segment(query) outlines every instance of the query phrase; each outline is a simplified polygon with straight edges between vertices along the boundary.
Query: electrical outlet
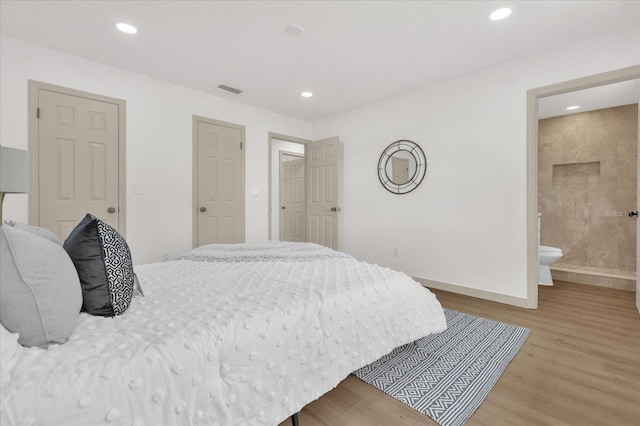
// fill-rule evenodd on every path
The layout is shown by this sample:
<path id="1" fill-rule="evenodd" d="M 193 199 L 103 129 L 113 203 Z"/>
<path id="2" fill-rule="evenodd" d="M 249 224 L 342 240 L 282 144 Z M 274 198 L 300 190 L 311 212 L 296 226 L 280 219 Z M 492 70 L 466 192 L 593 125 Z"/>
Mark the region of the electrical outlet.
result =
<path id="1" fill-rule="evenodd" d="M 393 256 L 397 258 L 399 257 L 399 250 L 398 248 L 394 248 L 393 251 Z"/>

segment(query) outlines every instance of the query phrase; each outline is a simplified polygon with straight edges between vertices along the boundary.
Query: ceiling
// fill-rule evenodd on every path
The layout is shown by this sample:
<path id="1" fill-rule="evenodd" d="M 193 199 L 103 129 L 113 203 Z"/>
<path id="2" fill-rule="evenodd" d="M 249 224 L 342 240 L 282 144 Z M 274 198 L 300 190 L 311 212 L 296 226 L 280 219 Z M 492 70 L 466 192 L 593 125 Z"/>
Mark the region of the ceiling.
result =
<path id="1" fill-rule="evenodd" d="M 539 110 L 538 117 L 541 119 L 560 116 L 606 108 L 639 103 L 640 99 L 640 79 L 635 79 L 624 81 L 560 94 L 539 99 Z M 572 106 L 578 106 L 580 108 L 568 111 L 566 108 Z"/>
<path id="2" fill-rule="evenodd" d="M 535 53 L 631 26 L 640 26 L 640 1 L 150 1 L 2 1 L 0 5 L 0 32 L 5 36 L 57 50 L 247 104 L 310 121 L 317 120 Z M 493 22 L 486 19 L 489 12 L 506 5 L 513 7 L 513 14 L 503 21 Z M 114 27 L 117 22 L 127 22 L 137 27 L 138 34 L 128 36 Z M 300 24 L 305 31 L 297 36 L 288 35 L 285 28 L 291 24 Z M 221 83 L 244 91 L 239 95 L 234 95 L 217 88 Z M 313 98 L 302 98 L 299 94 L 305 90 L 314 92 Z"/>

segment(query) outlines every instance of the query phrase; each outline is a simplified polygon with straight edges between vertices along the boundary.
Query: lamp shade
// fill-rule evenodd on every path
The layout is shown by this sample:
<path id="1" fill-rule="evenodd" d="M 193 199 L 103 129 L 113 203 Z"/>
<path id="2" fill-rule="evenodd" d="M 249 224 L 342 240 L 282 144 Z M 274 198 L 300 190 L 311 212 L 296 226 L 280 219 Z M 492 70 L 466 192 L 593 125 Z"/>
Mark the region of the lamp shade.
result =
<path id="1" fill-rule="evenodd" d="M 0 146 L 0 193 L 27 193 L 29 188 L 29 180 L 28 151 Z"/>

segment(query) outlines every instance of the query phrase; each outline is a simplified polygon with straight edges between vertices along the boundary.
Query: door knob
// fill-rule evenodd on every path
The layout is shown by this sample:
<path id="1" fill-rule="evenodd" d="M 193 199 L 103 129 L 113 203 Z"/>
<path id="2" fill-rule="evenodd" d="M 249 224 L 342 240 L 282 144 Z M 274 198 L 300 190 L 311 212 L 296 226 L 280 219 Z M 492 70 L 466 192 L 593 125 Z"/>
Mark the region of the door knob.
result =
<path id="1" fill-rule="evenodd" d="M 284 206 L 282 206 L 281 209 L 284 210 L 287 208 Z"/>
<path id="2" fill-rule="evenodd" d="M 116 209 L 113 207 L 109 207 L 107 210 L 108 213 L 111 214 L 116 212 Z"/>
<path id="3" fill-rule="evenodd" d="M 637 210 L 635 211 L 630 211 L 628 212 L 628 216 L 631 217 L 635 216 L 638 217 L 638 212 Z"/>
<path id="4" fill-rule="evenodd" d="M 206 210 L 206 207 L 200 207 L 200 212 L 206 212 L 207 208 Z"/>
<path id="5" fill-rule="evenodd" d="M 341 210 L 341 208 L 339 207 L 333 207 L 332 206 L 331 211 L 336 212 L 342 211 Z"/>

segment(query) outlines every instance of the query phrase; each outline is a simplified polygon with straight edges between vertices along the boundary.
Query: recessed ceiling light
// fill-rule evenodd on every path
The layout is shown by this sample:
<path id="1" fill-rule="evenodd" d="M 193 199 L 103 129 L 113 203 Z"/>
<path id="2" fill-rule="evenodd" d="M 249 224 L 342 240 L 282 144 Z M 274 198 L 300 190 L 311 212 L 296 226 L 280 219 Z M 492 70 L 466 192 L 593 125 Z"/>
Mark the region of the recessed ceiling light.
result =
<path id="1" fill-rule="evenodd" d="M 125 23 L 119 23 L 115 25 L 120 31 L 129 34 L 135 34 L 137 33 L 137 29 L 133 26 L 129 24 Z"/>
<path id="2" fill-rule="evenodd" d="M 302 97 L 309 98 L 313 96 L 313 93 L 312 92 L 304 91 L 306 92 L 302 92 L 301 95 Z"/>
<path id="3" fill-rule="evenodd" d="M 303 33 L 304 32 L 304 28 L 302 25 L 298 24 L 291 24 L 286 27 L 286 33 L 292 36 L 297 36 Z"/>
<path id="4" fill-rule="evenodd" d="M 575 106 L 570 106 L 565 109 L 567 110 L 575 110 L 580 108 L 580 106 L 578 105 L 573 105 Z"/>
<path id="5" fill-rule="evenodd" d="M 506 18 L 512 13 L 512 9 L 510 8 L 501 8 L 494 11 L 489 15 L 489 19 L 493 21 L 501 20 Z"/>

